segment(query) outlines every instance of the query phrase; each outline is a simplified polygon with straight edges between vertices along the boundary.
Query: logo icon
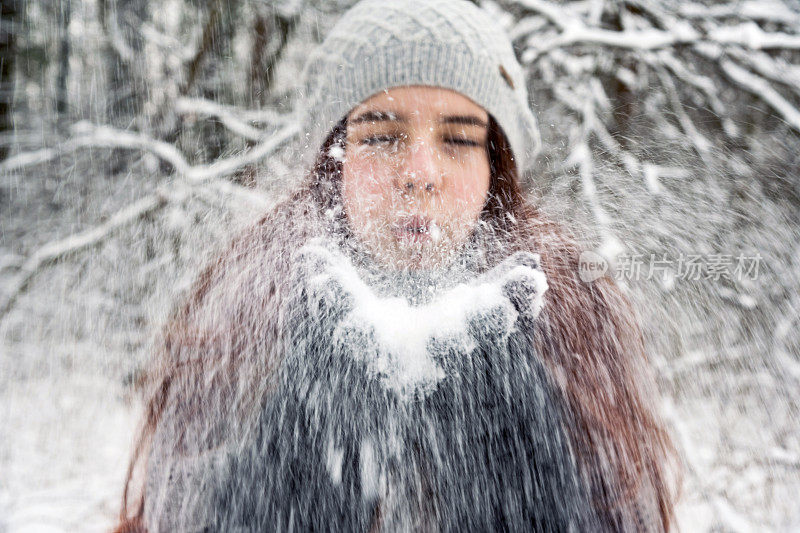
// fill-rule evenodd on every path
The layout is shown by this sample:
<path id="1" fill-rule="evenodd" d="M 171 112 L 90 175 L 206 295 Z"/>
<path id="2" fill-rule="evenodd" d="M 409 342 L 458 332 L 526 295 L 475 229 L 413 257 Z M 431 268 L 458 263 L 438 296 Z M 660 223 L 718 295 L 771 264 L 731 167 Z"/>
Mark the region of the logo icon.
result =
<path id="1" fill-rule="evenodd" d="M 586 250 L 582 252 L 579 257 L 579 278 L 586 283 L 590 283 L 603 276 L 608 270 L 609 266 L 607 260 L 601 255 L 595 252 Z"/>

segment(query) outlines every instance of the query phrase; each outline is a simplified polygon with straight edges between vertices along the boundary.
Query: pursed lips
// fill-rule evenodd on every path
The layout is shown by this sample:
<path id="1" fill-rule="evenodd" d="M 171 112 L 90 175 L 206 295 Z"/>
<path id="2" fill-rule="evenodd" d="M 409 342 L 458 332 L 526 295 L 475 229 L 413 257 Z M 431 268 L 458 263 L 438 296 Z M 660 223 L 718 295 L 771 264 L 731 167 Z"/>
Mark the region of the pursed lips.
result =
<path id="1" fill-rule="evenodd" d="M 430 239 L 431 220 L 427 217 L 419 215 L 401 217 L 393 227 L 395 235 L 404 240 L 420 241 Z"/>

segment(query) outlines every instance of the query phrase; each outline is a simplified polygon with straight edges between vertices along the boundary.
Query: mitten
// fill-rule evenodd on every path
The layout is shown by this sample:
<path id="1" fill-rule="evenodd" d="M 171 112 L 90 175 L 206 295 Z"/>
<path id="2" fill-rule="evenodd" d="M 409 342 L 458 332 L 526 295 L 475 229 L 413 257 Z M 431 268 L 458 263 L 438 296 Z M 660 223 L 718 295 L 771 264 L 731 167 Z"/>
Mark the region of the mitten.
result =
<path id="1" fill-rule="evenodd" d="M 489 279 L 494 279 L 500 284 L 504 295 L 514 307 L 522 321 L 529 322 L 536 318 L 544 305 L 543 297 L 548 288 L 547 279 L 540 265 L 540 255 L 524 251 L 517 251 L 487 273 Z"/>
<path id="2" fill-rule="evenodd" d="M 352 266 L 346 257 L 332 245 L 320 237 L 311 240 L 294 255 L 292 261 L 295 267 L 293 282 L 301 297 L 299 303 L 307 309 L 309 319 L 320 322 L 335 322 L 341 319 L 354 305 L 353 285 L 358 285 L 358 280 L 354 276 Z"/>
<path id="3" fill-rule="evenodd" d="M 547 282 L 539 263 L 539 255 L 526 252 L 517 252 L 481 276 L 468 287 L 460 287 L 441 296 L 437 302 L 444 309 L 454 313 L 464 313 L 464 332 L 447 331 L 445 335 L 434 335 L 428 342 L 429 352 L 452 374 L 469 369 L 476 370 L 487 365 L 498 366 L 497 370 L 510 371 L 510 357 L 520 357 L 519 348 L 526 349 L 531 328 L 543 305 L 543 296 L 547 288 Z M 456 305 L 447 305 L 448 298 L 458 302 L 472 302 L 468 307 L 459 309 Z M 463 356 L 465 351 L 469 353 L 481 354 L 481 358 Z M 513 345 L 517 350 L 509 350 L 509 344 Z M 456 298 L 455 291 L 460 291 Z"/>

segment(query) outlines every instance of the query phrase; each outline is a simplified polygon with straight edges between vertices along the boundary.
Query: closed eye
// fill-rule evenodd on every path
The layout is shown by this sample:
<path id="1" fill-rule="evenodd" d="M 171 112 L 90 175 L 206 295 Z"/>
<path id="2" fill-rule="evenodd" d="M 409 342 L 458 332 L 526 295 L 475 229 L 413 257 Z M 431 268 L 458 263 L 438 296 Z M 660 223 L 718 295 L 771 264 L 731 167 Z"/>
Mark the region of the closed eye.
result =
<path id="1" fill-rule="evenodd" d="M 476 141 L 470 139 L 460 138 L 446 138 L 445 142 L 456 145 L 462 146 L 477 147 L 482 146 L 482 144 Z"/>
<path id="2" fill-rule="evenodd" d="M 389 135 L 376 135 L 365 138 L 360 142 L 363 144 L 369 145 L 384 144 L 391 144 L 399 142 L 399 138 L 397 136 Z"/>

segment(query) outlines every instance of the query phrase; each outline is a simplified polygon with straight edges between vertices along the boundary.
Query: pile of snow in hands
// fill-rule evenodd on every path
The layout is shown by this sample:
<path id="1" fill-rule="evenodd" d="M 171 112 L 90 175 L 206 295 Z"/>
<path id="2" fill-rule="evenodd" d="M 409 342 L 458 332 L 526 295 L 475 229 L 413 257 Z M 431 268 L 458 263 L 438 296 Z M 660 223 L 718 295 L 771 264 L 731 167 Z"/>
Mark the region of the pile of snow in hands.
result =
<path id="1" fill-rule="evenodd" d="M 520 280 L 535 288 L 528 298 L 529 312 L 536 317 L 544 304 L 543 296 L 547 289 L 546 275 L 540 269 L 507 260 L 483 275 L 475 277 L 468 283 L 460 283 L 436 296 L 430 303 L 414 306 L 404 297 L 380 297 L 366 284 L 351 261 L 339 251 L 320 239 L 313 239 L 299 251 L 299 255 L 315 265 L 315 273 L 306 281 L 310 294 L 322 295 L 347 301 L 343 315 L 336 327 L 334 339 L 369 339 L 375 345 L 373 350 L 352 350 L 353 356 L 361 359 L 371 373 L 380 379 L 386 388 L 393 390 L 401 397 L 406 398 L 433 390 L 445 374 L 430 351 L 431 341 L 445 339 L 466 354 L 475 349 L 475 342 L 468 331 L 470 317 L 489 313 L 502 317 L 500 337 L 507 336 L 515 326 L 518 313 L 502 289 L 506 284 Z M 538 267 L 538 254 L 528 254 Z"/>

